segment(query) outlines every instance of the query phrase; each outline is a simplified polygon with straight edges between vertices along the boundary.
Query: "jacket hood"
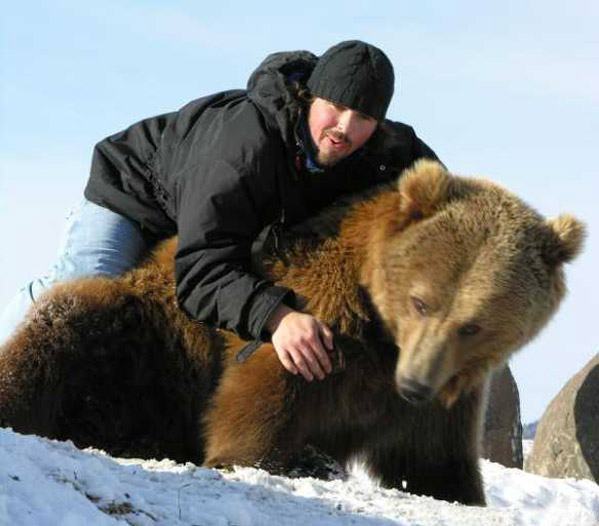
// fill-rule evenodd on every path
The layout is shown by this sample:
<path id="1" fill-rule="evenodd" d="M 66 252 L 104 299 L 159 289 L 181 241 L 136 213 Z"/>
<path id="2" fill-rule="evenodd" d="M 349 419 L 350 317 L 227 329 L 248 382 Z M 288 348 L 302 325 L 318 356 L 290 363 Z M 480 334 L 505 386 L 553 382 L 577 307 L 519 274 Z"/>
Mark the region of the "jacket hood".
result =
<path id="1" fill-rule="evenodd" d="M 296 82 L 303 86 L 314 68 L 318 59 L 313 53 L 306 51 L 290 51 L 270 54 L 252 73 L 247 83 L 248 97 L 260 108 L 272 125 L 276 126 L 279 130 L 285 143 L 289 146 L 295 145 L 295 126 L 301 107 L 294 94 L 292 85 Z"/>
<path id="2" fill-rule="evenodd" d="M 296 124 L 302 105 L 297 99 L 293 85 L 295 83 L 305 86 L 318 60 L 317 56 L 308 51 L 292 51 L 269 54 L 250 76 L 247 85 L 248 98 L 256 104 L 265 116 L 269 126 L 279 131 L 285 144 L 290 151 L 294 151 L 296 147 Z M 378 166 L 382 164 L 393 166 L 393 159 L 403 159 L 406 146 L 406 135 L 413 135 L 413 130 L 408 126 L 385 119 L 381 122 L 373 136 L 364 147 L 361 156 L 368 158 Z M 435 154 L 431 151 L 431 155 L 436 158 Z"/>

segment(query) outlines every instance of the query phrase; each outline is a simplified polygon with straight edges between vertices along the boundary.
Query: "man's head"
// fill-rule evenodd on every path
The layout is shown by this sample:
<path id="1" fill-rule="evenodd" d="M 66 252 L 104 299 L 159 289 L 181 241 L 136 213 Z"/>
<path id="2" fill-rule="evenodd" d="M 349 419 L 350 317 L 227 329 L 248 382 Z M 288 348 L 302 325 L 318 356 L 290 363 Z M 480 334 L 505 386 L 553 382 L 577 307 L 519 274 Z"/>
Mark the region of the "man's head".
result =
<path id="1" fill-rule="evenodd" d="M 311 136 L 318 150 L 317 161 L 324 166 L 332 165 L 346 157 L 365 144 L 372 135 L 379 121 L 383 120 L 391 99 L 394 87 L 394 74 L 392 64 L 380 49 L 360 41 L 346 41 L 333 46 L 320 57 L 307 83 L 308 88 L 314 98 L 309 111 L 308 120 Z"/>

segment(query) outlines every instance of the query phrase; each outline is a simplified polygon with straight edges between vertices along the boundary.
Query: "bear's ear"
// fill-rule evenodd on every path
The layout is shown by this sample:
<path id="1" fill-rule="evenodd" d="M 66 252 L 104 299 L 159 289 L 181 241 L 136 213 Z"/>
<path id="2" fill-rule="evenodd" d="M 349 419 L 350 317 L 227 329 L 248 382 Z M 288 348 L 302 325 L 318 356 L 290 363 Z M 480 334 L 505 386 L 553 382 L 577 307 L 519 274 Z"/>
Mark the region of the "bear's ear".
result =
<path id="1" fill-rule="evenodd" d="M 400 209 L 402 216 L 408 220 L 418 220 L 431 216 L 448 200 L 449 188 L 452 176 L 441 163 L 426 159 L 419 159 L 412 167 L 405 171 L 399 179 L 398 188 L 401 196 Z"/>
<path id="2" fill-rule="evenodd" d="M 549 227 L 551 234 L 551 238 L 544 248 L 544 257 L 548 264 L 553 265 L 557 265 L 571 261 L 579 254 L 582 249 L 584 240 L 586 235 L 586 230 L 584 224 L 574 217 L 566 213 L 555 218 L 547 219 L 545 224 Z"/>

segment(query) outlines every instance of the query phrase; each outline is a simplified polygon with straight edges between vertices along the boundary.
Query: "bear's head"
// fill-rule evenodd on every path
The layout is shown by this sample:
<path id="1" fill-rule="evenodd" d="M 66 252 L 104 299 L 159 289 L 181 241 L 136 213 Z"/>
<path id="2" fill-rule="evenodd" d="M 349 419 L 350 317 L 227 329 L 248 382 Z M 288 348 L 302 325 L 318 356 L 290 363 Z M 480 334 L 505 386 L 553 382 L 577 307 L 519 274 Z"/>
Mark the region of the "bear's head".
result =
<path id="1" fill-rule="evenodd" d="M 577 255 L 583 243 L 584 225 L 569 214 L 548 221 L 518 198 L 504 189 L 487 181 L 453 176 L 440 164 L 430 161 L 419 161 L 400 178 L 394 219 L 384 216 L 371 233 L 370 254 L 361 279 L 400 350 L 395 376 L 398 391 L 409 401 L 423 401 L 437 397 L 449 408 L 463 392 L 480 384 L 490 370 L 506 360 L 508 356 L 535 336 L 556 310 L 565 293 L 563 265 Z"/>

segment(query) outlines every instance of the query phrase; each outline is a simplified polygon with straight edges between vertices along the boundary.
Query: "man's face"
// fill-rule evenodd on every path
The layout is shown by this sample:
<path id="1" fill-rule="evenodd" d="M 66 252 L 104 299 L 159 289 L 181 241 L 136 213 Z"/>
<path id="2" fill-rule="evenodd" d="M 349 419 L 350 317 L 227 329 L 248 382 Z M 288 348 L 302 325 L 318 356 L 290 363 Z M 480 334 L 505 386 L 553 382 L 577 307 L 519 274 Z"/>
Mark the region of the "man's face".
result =
<path id="1" fill-rule="evenodd" d="M 372 135 L 378 122 L 373 118 L 351 109 L 317 97 L 313 101 L 310 107 L 308 117 L 308 123 L 312 139 L 317 147 L 317 161 L 322 166 L 332 166 L 364 145 Z"/>

